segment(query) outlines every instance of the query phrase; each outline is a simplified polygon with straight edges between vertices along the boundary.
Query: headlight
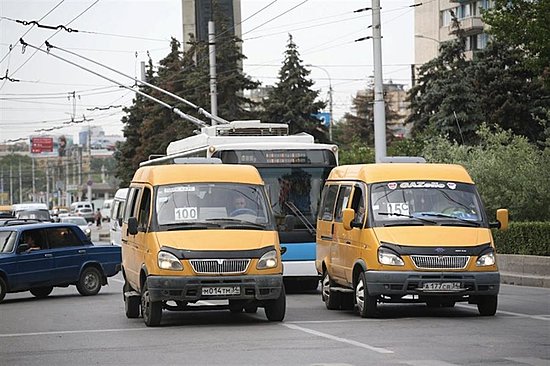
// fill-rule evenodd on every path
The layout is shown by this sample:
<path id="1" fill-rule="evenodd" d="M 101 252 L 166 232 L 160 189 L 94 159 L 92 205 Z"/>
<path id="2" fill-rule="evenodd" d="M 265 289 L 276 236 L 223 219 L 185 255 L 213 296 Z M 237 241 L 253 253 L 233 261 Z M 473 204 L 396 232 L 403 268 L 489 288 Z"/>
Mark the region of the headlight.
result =
<path id="1" fill-rule="evenodd" d="M 476 264 L 478 266 L 491 266 L 495 264 L 496 260 L 495 255 L 493 251 L 486 253 L 478 257 Z"/>
<path id="2" fill-rule="evenodd" d="M 158 264 L 159 268 L 169 270 L 183 270 L 183 266 L 178 258 L 174 255 L 170 253 L 162 251 L 161 250 L 158 254 Z"/>
<path id="3" fill-rule="evenodd" d="M 277 266 L 278 262 L 276 250 L 271 250 L 263 255 L 259 260 L 256 267 L 258 269 L 264 269 L 273 268 Z"/>
<path id="4" fill-rule="evenodd" d="M 401 266 L 405 265 L 402 259 L 399 255 L 392 251 L 388 249 L 384 248 L 379 248 L 378 253 L 378 259 L 380 263 L 386 265 Z"/>

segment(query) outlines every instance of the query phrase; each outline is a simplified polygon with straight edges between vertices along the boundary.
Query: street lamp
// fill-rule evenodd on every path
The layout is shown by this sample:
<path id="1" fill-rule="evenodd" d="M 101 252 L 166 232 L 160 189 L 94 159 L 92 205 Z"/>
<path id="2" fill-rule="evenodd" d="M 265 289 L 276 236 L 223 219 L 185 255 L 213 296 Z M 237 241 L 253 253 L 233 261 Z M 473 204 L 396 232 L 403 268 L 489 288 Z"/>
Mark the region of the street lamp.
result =
<path id="1" fill-rule="evenodd" d="M 329 82 L 329 140 L 332 141 L 332 135 L 333 113 L 333 92 L 331 78 L 329 72 L 324 68 L 320 66 L 309 64 L 305 66 L 317 68 L 325 72 L 328 78 Z"/>
<path id="2" fill-rule="evenodd" d="M 431 40 L 439 44 L 440 42 L 441 44 L 440 40 L 439 40 L 435 38 L 430 37 L 418 34 L 415 34 L 415 37 L 418 38 L 422 38 L 426 39 Z"/>

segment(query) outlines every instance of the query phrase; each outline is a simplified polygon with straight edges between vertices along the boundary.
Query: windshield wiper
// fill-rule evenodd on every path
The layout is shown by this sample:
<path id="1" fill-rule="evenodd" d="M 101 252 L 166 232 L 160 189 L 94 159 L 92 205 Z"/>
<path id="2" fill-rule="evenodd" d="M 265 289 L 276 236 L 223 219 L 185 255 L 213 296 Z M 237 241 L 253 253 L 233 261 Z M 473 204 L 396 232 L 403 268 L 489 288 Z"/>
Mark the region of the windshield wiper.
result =
<path id="1" fill-rule="evenodd" d="M 452 219 L 467 223 L 473 226 L 479 227 L 481 223 L 451 215 L 449 215 L 438 213 L 421 213 L 422 216 L 426 216 L 444 218 Z"/>
<path id="2" fill-rule="evenodd" d="M 179 223 L 173 223 L 161 224 L 158 226 L 165 227 L 169 227 L 166 229 L 170 231 L 172 230 L 176 230 L 181 229 L 186 230 L 191 229 L 189 230 L 198 229 L 205 229 L 213 227 L 219 227 L 220 225 L 215 223 L 201 222 L 181 222 Z"/>
<path id="3" fill-rule="evenodd" d="M 224 222 L 228 222 L 231 224 L 235 224 L 239 225 L 239 227 L 245 226 L 249 226 L 255 228 L 259 228 L 264 229 L 265 225 L 253 223 L 249 221 L 237 219 L 229 218 L 209 218 L 211 219 L 206 219 L 206 221 Z M 222 227 L 227 228 L 227 225 Z"/>
<path id="4" fill-rule="evenodd" d="M 413 216 L 412 215 L 397 213 L 381 212 L 379 212 L 376 214 L 390 216 L 395 216 L 406 217 L 411 219 L 415 219 L 424 222 L 434 224 L 436 224 L 436 222 L 432 220 L 422 218 Z"/>

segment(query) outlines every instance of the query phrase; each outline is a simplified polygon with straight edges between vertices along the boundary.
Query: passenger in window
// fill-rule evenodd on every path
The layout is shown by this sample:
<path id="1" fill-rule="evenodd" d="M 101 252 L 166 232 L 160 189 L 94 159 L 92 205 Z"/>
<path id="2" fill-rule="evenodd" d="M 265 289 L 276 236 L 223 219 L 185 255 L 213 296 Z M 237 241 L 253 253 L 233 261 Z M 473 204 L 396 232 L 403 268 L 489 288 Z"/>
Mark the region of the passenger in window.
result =
<path id="1" fill-rule="evenodd" d="M 42 249 L 41 246 L 36 243 L 34 236 L 30 233 L 29 234 L 28 232 L 24 234 L 24 243 L 28 245 L 29 247 L 26 251 L 26 252 L 30 252 L 35 250 L 39 250 Z"/>

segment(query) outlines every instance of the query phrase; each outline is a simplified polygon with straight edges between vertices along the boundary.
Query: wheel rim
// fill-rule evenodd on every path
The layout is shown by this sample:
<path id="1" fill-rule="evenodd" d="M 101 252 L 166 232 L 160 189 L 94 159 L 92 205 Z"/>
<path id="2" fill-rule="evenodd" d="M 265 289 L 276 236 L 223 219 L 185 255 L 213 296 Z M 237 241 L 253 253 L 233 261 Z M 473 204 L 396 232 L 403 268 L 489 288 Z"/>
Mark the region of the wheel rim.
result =
<path id="1" fill-rule="evenodd" d="M 322 292 L 323 296 L 327 301 L 330 297 L 330 280 L 328 274 L 325 274 L 324 278 L 323 276 L 322 287 Z"/>
<path id="2" fill-rule="evenodd" d="M 362 311 L 364 307 L 364 299 L 365 301 L 364 294 L 364 283 L 362 278 L 359 278 L 358 282 L 356 286 L 355 295 L 357 305 L 359 309 L 359 311 Z"/>
<path id="3" fill-rule="evenodd" d="M 98 277 L 93 273 L 91 272 L 87 274 L 86 275 L 84 279 L 84 285 L 87 290 L 92 291 L 96 289 L 98 285 L 99 281 Z"/>
<path id="4" fill-rule="evenodd" d="M 148 292 L 148 290 L 145 290 L 142 297 L 142 308 L 143 316 L 146 321 L 148 321 L 150 313 L 150 300 Z"/>

